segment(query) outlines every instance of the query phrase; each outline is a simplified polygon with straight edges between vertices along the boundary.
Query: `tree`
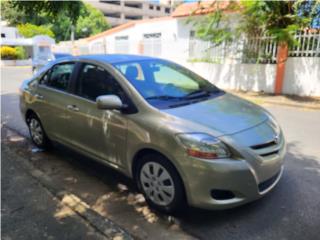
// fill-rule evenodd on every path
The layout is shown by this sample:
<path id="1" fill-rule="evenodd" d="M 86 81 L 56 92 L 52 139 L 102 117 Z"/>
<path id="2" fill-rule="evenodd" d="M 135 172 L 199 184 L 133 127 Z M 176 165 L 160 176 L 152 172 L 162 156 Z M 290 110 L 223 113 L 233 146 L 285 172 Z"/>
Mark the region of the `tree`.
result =
<path id="1" fill-rule="evenodd" d="M 76 37 L 78 38 L 82 38 L 97 34 L 98 33 L 107 29 L 111 27 L 110 26 L 105 19 L 105 18 L 102 12 L 93 7 L 89 4 L 85 4 L 85 7 L 81 9 L 81 12 L 78 20 L 76 26 Z"/>
<path id="2" fill-rule="evenodd" d="M 54 33 L 57 42 L 70 39 L 71 31 L 71 26 L 74 25 L 76 32 L 76 39 L 89 36 L 106 30 L 110 27 L 102 13 L 98 10 L 92 7 L 91 5 L 78 2 L 79 5 L 58 5 L 62 2 L 51 3 L 51 1 L 44 1 L 21 2 L 18 4 L 14 1 L 3 1 L 1 11 L 2 18 L 6 20 L 10 25 L 14 25 L 29 23 L 34 25 L 41 26 L 48 28 Z M 70 12 L 70 7 L 76 8 L 76 6 L 81 6 L 75 24 L 73 22 Z M 50 2 L 48 7 L 44 7 L 44 3 L 48 4 Z M 61 9 L 57 9 L 57 6 L 61 6 Z M 35 9 L 33 9 L 33 3 L 34 5 Z M 33 13 L 37 12 L 37 14 Z"/>
<path id="3" fill-rule="evenodd" d="M 320 1 L 305 0 L 289 1 L 274 1 L 256 0 L 246 1 L 244 0 L 239 2 L 235 1 L 222 2 L 220 1 L 213 1 L 209 7 L 216 10 L 202 19 L 192 20 L 196 27 L 196 36 L 201 39 L 211 41 L 217 45 L 227 42 L 234 41 L 242 35 L 249 38 L 260 36 L 266 34 L 272 37 L 278 43 L 277 68 L 275 89 L 275 93 L 281 93 L 285 64 L 288 54 L 288 47 L 298 44 L 293 36 L 297 31 L 310 26 L 314 19 L 320 18 Z M 237 22 L 233 20 L 236 14 L 241 15 Z"/>
<path id="4" fill-rule="evenodd" d="M 27 38 L 31 38 L 37 35 L 46 35 L 53 38 L 54 36 L 54 34 L 49 27 L 43 26 L 38 26 L 28 23 L 24 24 L 21 24 L 17 26 L 19 33 L 23 36 Z"/>
<path id="5" fill-rule="evenodd" d="M 60 15 L 62 13 L 68 13 L 68 17 L 74 25 L 76 23 L 78 18 L 80 14 L 81 9 L 83 5 L 82 1 L 57 1 L 43 0 L 41 1 L 11 1 L 12 6 L 20 11 L 24 11 L 25 13 L 29 13 L 31 14 L 45 12 L 47 16 L 52 17 L 56 17 Z"/>
<path id="6" fill-rule="evenodd" d="M 319 12 L 320 2 L 307 0 L 289 1 L 270 1 L 256 0 L 244 1 L 213 1 L 208 7 L 216 10 L 201 19 L 191 19 L 196 27 L 196 34 L 200 39 L 212 41 L 218 45 L 226 41 L 232 41 L 238 38 L 241 34 L 250 37 L 254 37 L 267 34 L 275 38 L 275 41 L 286 43 L 293 46 L 295 43 L 293 36 L 295 31 L 309 26 L 311 22 Z M 232 20 L 236 14 L 240 15 L 239 21 L 236 22 Z M 200 3 L 199 8 L 202 8 Z"/>

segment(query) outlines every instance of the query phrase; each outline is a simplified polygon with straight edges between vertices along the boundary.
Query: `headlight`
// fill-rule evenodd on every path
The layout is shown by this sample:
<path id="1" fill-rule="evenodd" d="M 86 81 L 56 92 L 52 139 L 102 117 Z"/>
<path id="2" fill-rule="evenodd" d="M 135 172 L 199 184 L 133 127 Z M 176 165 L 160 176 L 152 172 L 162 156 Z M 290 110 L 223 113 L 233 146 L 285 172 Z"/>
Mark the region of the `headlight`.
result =
<path id="1" fill-rule="evenodd" d="M 178 134 L 176 135 L 179 141 L 185 148 L 188 155 L 194 157 L 205 159 L 212 159 L 227 158 L 231 156 L 230 152 L 225 144 L 223 143 L 218 139 L 212 136 L 202 133 L 184 133 L 182 134 Z"/>

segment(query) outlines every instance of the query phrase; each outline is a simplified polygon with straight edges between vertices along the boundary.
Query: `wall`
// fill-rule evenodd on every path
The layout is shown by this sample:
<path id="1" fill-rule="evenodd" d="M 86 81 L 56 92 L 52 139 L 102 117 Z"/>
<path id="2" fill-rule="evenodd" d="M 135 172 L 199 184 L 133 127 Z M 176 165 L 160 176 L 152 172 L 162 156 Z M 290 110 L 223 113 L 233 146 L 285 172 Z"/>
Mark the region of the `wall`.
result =
<path id="1" fill-rule="evenodd" d="M 3 38 L 10 39 L 15 39 L 21 37 L 18 32 L 17 28 L 11 27 L 1 26 L 1 34 L 5 34 L 5 37 Z"/>
<path id="2" fill-rule="evenodd" d="M 274 84 L 276 69 L 276 64 L 232 64 L 226 63 L 222 64 L 206 63 L 201 63 L 179 62 L 194 71 L 219 87 L 225 89 L 251 91 L 273 93 L 274 91 Z M 290 94 L 302 96 L 313 96 L 320 97 L 320 58 L 314 57 L 295 57 L 297 58 L 290 57 L 287 61 L 284 81 L 283 92 L 285 94 Z"/>
<path id="3" fill-rule="evenodd" d="M 320 96 L 320 57 L 293 57 L 288 59 L 286 66 L 285 72 L 285 76 L 283 89 L 283 93 L 304 96 Z"/>
<path id="4" fill-rule="evenodd" d="M 226 63 L 222 64 L 206 63 L 193 63 L 185 62 L 183 65 L 194 71 L 219 87 L 225 89 L 235 90 L 252 91 L 262 91 L 272 93 L 274 88 L 274 81 L 275 77 L 276 65 L 272 64 L 232 64 Z"/>

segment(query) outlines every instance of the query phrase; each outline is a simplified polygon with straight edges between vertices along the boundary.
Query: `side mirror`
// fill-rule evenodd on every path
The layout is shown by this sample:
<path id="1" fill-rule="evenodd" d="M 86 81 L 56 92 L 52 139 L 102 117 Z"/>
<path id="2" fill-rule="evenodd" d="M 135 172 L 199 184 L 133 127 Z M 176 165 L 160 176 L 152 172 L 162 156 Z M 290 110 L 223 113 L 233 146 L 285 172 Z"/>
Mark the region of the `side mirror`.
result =
<path id="1" fill-rule="evenodd" d="M 111 110 L 118 110 L 122 109 L 124 105 L 123 104 L 121 100 L 118 96 L 114 95 L 105 95 L 97 97 L 96 101 L 97 107 L 98 109 Z"/>

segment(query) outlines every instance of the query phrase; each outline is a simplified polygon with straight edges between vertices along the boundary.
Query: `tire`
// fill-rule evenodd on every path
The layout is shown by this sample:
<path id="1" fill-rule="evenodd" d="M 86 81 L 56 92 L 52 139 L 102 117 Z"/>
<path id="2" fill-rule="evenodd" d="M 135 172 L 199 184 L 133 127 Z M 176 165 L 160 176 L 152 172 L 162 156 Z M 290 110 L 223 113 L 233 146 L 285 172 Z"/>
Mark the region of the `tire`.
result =
<path id="1" fill-rule="evenodd" d="M 48 149 L 51 147 L 51 143 L 44 130 L 40 120 L 35 114 L 30 114 L 27 118 L 27 123 L 29 130 L 30 136 L 33 143 L 39 148 L 47 150 Z"/>
<path id="2" fill-rule="evenodd" d="M 178 212 L 183 209 L 186 205 L 186 201 L 184 187 L 183 183 L 180 176 L 175 168 L 169 160 L 163 156 L 159 154 L 145 154 L 142 158 L 138 160 L 138 165 L 136 169 L 135 176 L 135 180 L 139 189 L 143 194 L 149 206 L 153 208 L 162 212 L 169 213 L 174 213 Z"/>

